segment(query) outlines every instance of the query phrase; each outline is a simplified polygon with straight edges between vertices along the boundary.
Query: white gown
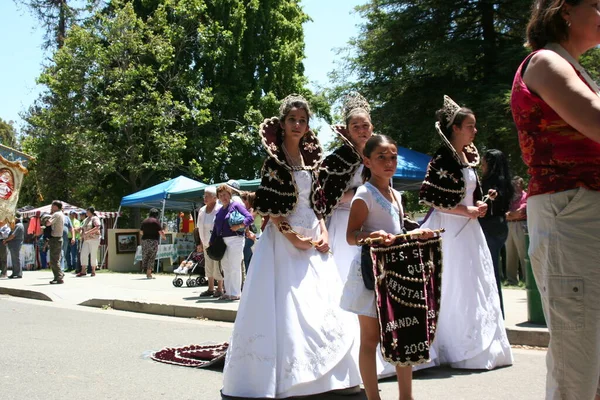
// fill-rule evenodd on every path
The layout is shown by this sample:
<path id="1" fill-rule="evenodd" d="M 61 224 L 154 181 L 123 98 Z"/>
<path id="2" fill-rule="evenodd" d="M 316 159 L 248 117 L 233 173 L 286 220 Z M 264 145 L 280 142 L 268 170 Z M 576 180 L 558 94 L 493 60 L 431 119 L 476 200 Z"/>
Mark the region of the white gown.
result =
<path id="1" fill-rule="evenodd" d="M 358 366 L 352 356 L 355 335 L 349 334 L 347 327 L 355 323 L 356 317 L 338 307 L 342 286 L 332 256 L 313 250 L 298 250 L 279 232 L 274 224 L 269 223 L 256 246 L 249 270 L 228 350 L 224 369 L 223 394 L 238 397 L 281 398 L 316 394 L 356 386 L 361 382 Z M 303 235 L 317 239 L 320 233 L 319 223 L 309 203 L 312 179 L 311 172 L 297 170 L 293 175 L 298 187 L 299 197 L 295 210 L 287 219 L 293 229 Z"/>
<path id="2" fill-rule="evenodd" d="M 351 203 L 338 204 L 338 206 L 331 215 L 328 222 L 328 230 L 330 245 L 340 278 L 345 286 L 353 262 L 360 251 L 360 247 L 347 244 L 346 235 Z M 380 379 L 396 375 L 395 367 L 384 360 L 381 352 L 378 347 L 377 353 L 377 374 Z M 358 316 L 355 316 L 354 326 L 347 329 L 349 335 L 352 331 L 355 335 L 355 347 L 353 351 L 353 355 L 358 366 L 360 339 L 360 327 L 358 323 Z M 363 184 L 361 174 L 364 167 L 361 165 L 353 177 L 349 189 L 355 189 Z"/>
<path id="3" fill-rule="evenodd" d="M 449 365 L 454 368 L 465 369 L 491 369 L 512 364 L 513 360 L 510 345 L 508 341 L 501 311 L 491 256 L 483 233 L 478 221 L 464 217 L 435 210 L 421 228 L 433 229 L 446 228 L 442 237 L 443 254 L 442 295 L 436 335 L 432 348 L 432 362 L 424 366 L 441 365 Z M 467 183 L 467 193 L 461 204 L 473 207 L 473 193 L 476 187 L 476 174 L 471 168 L 465 168 L 462 173 Z"/>

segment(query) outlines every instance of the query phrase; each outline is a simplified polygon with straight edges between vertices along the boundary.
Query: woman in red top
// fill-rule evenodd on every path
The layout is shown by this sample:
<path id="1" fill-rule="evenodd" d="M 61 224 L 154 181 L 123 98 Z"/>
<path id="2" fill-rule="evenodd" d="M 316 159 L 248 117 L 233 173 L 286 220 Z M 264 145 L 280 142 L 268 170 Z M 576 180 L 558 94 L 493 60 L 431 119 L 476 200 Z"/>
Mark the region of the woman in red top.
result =
<path id="1" fill-rule="evenodd" d="M 529 252 L 535 277 L 542 296 L 545 315 L 551 335 L 548 356 L 547 399 L 600 400 L 600 308 L 597 299 L 600 295 L 600 269 L 597 262 L 600 248 L 600 131 L 600 89 L 576 60 L 586 51 L 600 44 L 600 2 L 591 0 L 535 0 L 526 38 L 534 51 L 524 61 L 517 71 L 513 85 L 511 106 L 525 163 L 531 176 L 527 204 L 527 216 L 531 242 Z"/>

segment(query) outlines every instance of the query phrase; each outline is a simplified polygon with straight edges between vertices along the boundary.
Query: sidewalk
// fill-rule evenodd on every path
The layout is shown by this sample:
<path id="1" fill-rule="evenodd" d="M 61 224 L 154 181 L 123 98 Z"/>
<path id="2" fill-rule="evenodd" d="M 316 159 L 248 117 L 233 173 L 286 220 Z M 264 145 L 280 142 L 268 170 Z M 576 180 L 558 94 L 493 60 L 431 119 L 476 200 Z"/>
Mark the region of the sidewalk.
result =
<path id="1" fill-rule="evenodd" d="M 24 271 L 22 279 L 0 280 L 0 293 L 18 297 L 57 302 L 72 305 L 79 305 L 97 307 L 109 307 L 120 310 L 170 316 L 190 318 L 205 318 L 219 321 L 234 322 L 239 302 L 226 302 L 211 298 L 199 298 L 199 294 L 207 287 L 175 287 L 172 283 L 174 275 L 157 274 L 155 279 L 149 280 L 142 274 L 130 274 L 103 272 L 98 274 L 93 278 L 89 276 L 78 278 L 72 273 L 65 274 L 65 283 L 61 285 L 50 285 L 49 282 L 53 277 L 50 270 Z M 504 289 L 503 294 L 506 318 L 505 322 L 509 340 L 512 345 L 547 346 L 549 337 L 547 328 L 527 323 L 527 308 L 526 291 L 519 289 Z"/>

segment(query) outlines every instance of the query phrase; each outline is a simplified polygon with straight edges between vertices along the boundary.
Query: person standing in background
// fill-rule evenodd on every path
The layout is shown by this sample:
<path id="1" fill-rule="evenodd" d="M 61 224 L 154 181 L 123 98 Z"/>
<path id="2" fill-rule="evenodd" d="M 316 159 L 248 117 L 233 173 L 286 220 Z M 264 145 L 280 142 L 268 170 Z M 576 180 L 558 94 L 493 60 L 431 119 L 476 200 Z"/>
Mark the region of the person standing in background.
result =
<path id="1" fill-rule="evenodd" d="M 506 248 L 506 277 L 509 285 L 517 285 L 520 279 L 525 281 L 525 270 L 526 242 L 525 235 L 527 214 L 526 216 L 527 193 L 524 189 L 524 179 L 516 175 L 512 181 L 515 192 L 509 210 L 506 214 L 508 226 L 508 236 L 505 244 Z M 519 276 L 519 266 L 521 271 Z"/>
<path id="2" fill-rule="evenodd" d="M 68 232 L 68 242 L 66 255 L 67 265 L 67 272 L 73 271 L 78 268 L 78 256 L 80 236 L 80 230 L 81 224 L 78 218 L 77 211 L 72 210 L 69 215 L 69 219 L 74 230 Z"/>
<path id="3" fill-rule="evenodd" d="M 2 245 L 6 245 L 11 255 L 12 269 L 12 273 L 9 279 L 22 278 L 22 266 L 20 256 L 20 251 L 24 240 L 24 236 L 25 230 L 22 221 L 21 215 L 18 211 L 15 216 L 16 221 L 14 228 L 8 238 L 3 240 Z"/>
<path id="4" fill-rule="evenodd" d="M 81 226 L 83 241 L 81 252 L 81 271 L 75 276 L 79 277 L 86 276 L 87 272 L 87 267 L 91 265 L 91 276 L 94 277 L 98 262 L 97 259 L 98 248 L 101 240 L 101 222 L 98 216 L 96 215 L 94 207 L 89 207 L 86 211 L 87 216 Z"/>
<path id="5" fill-rule="evenodd" d="M 146 273 L 146 279 L 153 279 L 152 273 L 153 271 L 153 265 L 157 254 L 160 238 L 165 239 L 164 231 L 158 219 L 160 214 L 158 209 L 152 208 L 149 213 L 149 216 L 141 224 L 141 229 L 142 237 L 141 241 L 142 249 L 142 268 Z"/>
<path id="6" fill-rule="evenodd" d="M 205 254 L 207 254 L 207 250 L 214 225 L 215 216 L 222 206 L 217 202 L 216 187 L 210 186 L 204 190 L 204 201 L 205 205 L 201 208 L 198 214 L 197 221 L 198 234 L 200 238 L 200 242 L 204 248 Z M 219 298 L 224 295 L 223 288 L 223 277 L 221 272 L 220 261 L 216 261 L 207 256 L 205 258 L 205 273 L 208 280 L 208 286 L 207 290 L 201 293 L 199 297 L 212 297 Z M 215 280 L 217 284 L 217 289 L 215 292 Z"/>
<path id="7" fill-rule="evenodd" d="M 506 241 L 508 234 L 508 225 L 506 221 L 506 214 L 508 211 L 513 197 L 514 191 L 512 183 L 507 160 L 504 154 L 500 150 L 490 149 L 485 152 L 481 165 L 482 169 L 482 185 L 483 193 L 489 193 L 490 189 L 497 193 L 495 198 L 491 203 L 487 212 L 484 216 L 479 218 L 479 222 L 485 236 L 487 244 L 491 254 L 502 313 L 504 317 L 503 300 L 501 282 L 502 284 L 502 278 L 500 262 L 500 252 Z"/>
<path id="8" fill-rule="evenodd" d="M 66 268 L 66 259 L 68 255 L 68 246 L 70 242 L 69 235 L 72 239 L 75 235 L 73 226 L 69 217 L 64 215 L 63 222 L 64 220 L 63 233 L 63 239 L 61 251 L 61 257 L 60 266 L 62 271 L 64 272 Z"/>
<path id="9" fill-rule="evenodd" d="M 63 238 L 64 221 L 65 217 L 62 211 L 62 202 L 56 200 L 52 202 L 51 209 L 52 215 L 45 225 L 51 227 L 51 236 L 49 240 L 49 253 L 50 258 L 49 263 L 55 278 L 49 284 L 63 284 L 64 274 L 60 267 L 60 263 Z"/>

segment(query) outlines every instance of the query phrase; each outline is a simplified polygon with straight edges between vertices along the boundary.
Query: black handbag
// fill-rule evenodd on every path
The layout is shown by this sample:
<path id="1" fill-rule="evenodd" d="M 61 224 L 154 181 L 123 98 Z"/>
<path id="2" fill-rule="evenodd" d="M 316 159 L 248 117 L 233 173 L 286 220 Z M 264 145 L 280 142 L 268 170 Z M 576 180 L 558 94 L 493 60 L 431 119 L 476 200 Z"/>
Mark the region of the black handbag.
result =
<path id="1" fill-rule="evenodd" d="M 361 272 L 363 280 L 365 287 L 369 290 L 374 290 L 375 284 L 375 280 L 373 268 L 373 262 L 370 251 L 370 245 L 362 245 L 361 248 Z"/>
<path id="2" fill-rule="evenodd" d="M 208 257 L 215 261 L 221 261 L 225 253 L 227 247 L 222 236 L 216 236 L 214 240 L 206 250 Z"/>
<path id="3" fill-rule="evenodd" d="M 375 275 L 373 265 L 373 258 L 372 258 L 369 245 L 363 245 L 361 248 L 361 272 L 363 280 L 365 287 L 369 290 L 374 290 L 375 286 Z M 403 220 L 402 209 L 399 202 L 392 190 L 392 196 L 393 196 L 397 206 L 400 213 L 399 217 L 400 219 L 400 223 L 403 233 L 406 233 L 404 227 Z"/>
<path id="4" fill-rule="evenodd" d="M 221 230 L 214 238 L 213 242 L 211 242 L 209 246 L 206 250 L 208 257 L 215 261 L 221 261 L 226 251 L 227 246 L 222 235 L 223 226 L 222 225 Z"/>

